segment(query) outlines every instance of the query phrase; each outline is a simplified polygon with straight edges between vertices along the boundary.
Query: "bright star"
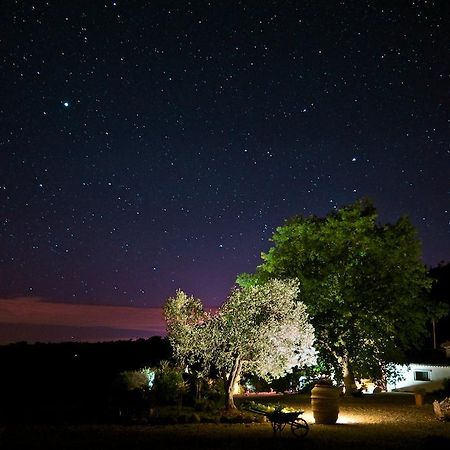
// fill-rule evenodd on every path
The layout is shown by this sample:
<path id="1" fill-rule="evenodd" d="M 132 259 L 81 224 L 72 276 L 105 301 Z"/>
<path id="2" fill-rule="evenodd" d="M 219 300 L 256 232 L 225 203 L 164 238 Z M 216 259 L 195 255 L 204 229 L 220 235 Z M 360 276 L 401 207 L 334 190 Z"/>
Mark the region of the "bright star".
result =
<path id="1" fill-rule="evenodd" d="M 63 104 L 63 106 L 67 108 L 68 106 L 69 108 L 69 102 L 68 101 L 64 101 Z"/>

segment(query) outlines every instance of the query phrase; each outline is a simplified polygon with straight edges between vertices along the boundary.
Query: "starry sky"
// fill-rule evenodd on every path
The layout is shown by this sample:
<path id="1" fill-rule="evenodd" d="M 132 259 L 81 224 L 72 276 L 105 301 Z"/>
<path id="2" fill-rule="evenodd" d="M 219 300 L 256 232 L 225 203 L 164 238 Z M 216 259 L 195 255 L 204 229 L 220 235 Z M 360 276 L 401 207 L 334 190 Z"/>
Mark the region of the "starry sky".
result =
<path id="1" fill-rule="evenodd" d="M 423 263 L 432 266 L 450 258 L 450 38 L 450 3 L 446 1 L 287 1 L 181 1 L 3 1 L 0 19 L 0 62 L 0 299 L 0 322 L 9 324 L 13 298 L 26 310 L 28 304 L 96 306 L 159 308 L 178 287 L 201 298 L 207 305 L 216 306 L 225 299 L 238 273 L 254 270 L 276 226 L 292 215 L 321 215 L 366 196 L 372 198 L 384 223 L 408 214 L 423 241 Z"/>

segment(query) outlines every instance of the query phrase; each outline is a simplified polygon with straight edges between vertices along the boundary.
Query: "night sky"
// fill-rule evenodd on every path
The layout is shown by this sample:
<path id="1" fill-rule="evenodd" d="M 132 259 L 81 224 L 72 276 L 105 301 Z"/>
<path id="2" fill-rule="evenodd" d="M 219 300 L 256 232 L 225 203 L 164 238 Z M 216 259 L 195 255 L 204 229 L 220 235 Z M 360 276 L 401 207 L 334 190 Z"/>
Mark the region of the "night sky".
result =
<path id="1" fill-rule="evenodd" d="M 208 306 L 221 304 L 241 271 L 253 272 L 275 228 L 292 215 L 321 215 L 366 196 L 372 198 L 384 223 L 407 214 L 417 228 L 423 244 L 423 260 L 429 267 L 450 258 L 450 2 L 446 1 L 183 1 L 7 1 L 2 1 L 0 19 L 0 64 L 0 298 L 15 299 L 25 312 L 29 303 L 133 307 L 160 307 L 178 287 L 201 298 Z M 11 300 L 0 300 L 0 323 L 14 323 Z M 49 319 L 42 327 L 69 326 Z"/>

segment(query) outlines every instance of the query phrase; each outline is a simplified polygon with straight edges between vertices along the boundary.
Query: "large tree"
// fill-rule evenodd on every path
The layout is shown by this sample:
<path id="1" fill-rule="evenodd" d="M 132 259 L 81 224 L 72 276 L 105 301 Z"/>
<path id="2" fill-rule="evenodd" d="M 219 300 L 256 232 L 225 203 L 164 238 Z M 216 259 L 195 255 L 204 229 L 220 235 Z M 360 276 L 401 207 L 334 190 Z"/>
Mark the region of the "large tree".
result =
<path id="1" fill-rule="evenodd" d="M 314 331 L 309 321 L 305 306 L 298 300 L 298 285 L 295 281 L 271 279 L 266 283 L 233 290 L 228 298 L 215 315 L 205 313 L 200 301 L 178 290 L 175 297 L 167 300 L 164 310 L 167 326 L 168 336 L 174 350 L 175 356 L 180 363 L 191 368 L 206 376 L 213 368 L 223 376 L 225 388 L 225 407 L 234 408 L 233 394 L 241 373 L 254 374 L 266 379 L 271 379 L 281 376 L 296 366 L 313 365 L 317 359 L 313 345 L 314 339 Z"/>
<path id="2" fill-rule="evenodd" d="M 294 217 L 277 229 L 272 238 L 274 245 L 268 252 L 262 254 L 263 264 L 259 266 L 254 277 L 244 276 L 237 278 L 241 285 L 263 282 L 272 277 L 281 278 L 296 278 L 300 281 L 301 299 L 305 303 L 316 333 L 316 346 L 323 361 L 344 381 L 347 393 L 353 390 L 355 375 L 379 377 L 385 362 L 400 358 L 402 353 L 417 341 L 425 331 L 427 316 L 427 307 L 424 294 L 431 284 L 420 258 L 420 244 L 414 228 L 408 219 L 403 217 L 393 224 L 379 224 L 375 207 L 366 199 L 328 214 L 326 217 Z"/>
<path id="3" fill-rule="evenodd" d="M 433 281 L 432 288 L 430 294 L 431 302 L 430 309 L 430 313 L 432 317 L 432 328 L 433 348 L 436 348 L 440 344 L 450 339 L 450 318 L 449 314 L 450 306 L 450 262 L 445 263 L 443 262 L 436 267 L 430 269 L 429 274 Z"/>

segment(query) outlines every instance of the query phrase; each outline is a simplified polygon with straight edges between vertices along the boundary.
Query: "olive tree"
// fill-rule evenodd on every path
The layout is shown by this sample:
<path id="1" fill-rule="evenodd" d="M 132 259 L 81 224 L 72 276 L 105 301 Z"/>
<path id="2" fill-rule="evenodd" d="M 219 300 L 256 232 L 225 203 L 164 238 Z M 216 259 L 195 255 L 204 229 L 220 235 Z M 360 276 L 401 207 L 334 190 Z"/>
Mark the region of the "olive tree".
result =
<path id="1" fill-rule="evenodd" d="M 235 408 L 233 394 L 241 373 L 254 374 L 268 380 L 279 377 L 298 366 L 313 365 L 316 361 L 314 346 L 314 331 L 303 303 L 296 300 L 300 292 L 297 281 L 273 279 L 258 285 L 234 289 L 227 300 L 213 316 L 205 312 L 199 301 L 178 290 L 175 298 L 169 298 L 164 309 L 169 339 L 179 362 L 206 375 L 213 369 L 219 372 L 224 379 L 226 408 Z"/>

